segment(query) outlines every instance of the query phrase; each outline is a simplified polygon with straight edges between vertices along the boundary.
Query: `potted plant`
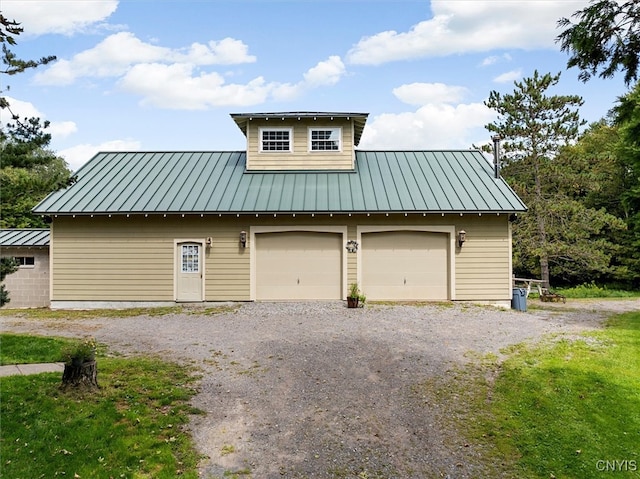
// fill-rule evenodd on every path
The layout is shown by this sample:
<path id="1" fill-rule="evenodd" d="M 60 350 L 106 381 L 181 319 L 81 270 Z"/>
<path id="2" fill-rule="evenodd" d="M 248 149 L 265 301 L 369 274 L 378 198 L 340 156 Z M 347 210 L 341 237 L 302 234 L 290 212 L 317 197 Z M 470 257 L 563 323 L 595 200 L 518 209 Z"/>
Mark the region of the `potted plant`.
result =
<path id="1" fill-rule="evenodd" d="M 96 354 L 97 344 L 94 338 L 88 338 L 84 340 L 76 343 L 64 351 L 65 362 L 61 388 L 74 387 L 74 388 L 83 387 L 91 389 L 100 387 L 97 382 L 97 367 Z"/>
<path id="2" fill-rule="evenodd" d="M 357 308 L 361 295 L 359 287 L 357 283 L 352 283 L 349 289 L 349 293 L 347 297 L 347 304 L 348 308 Z"/>
<path id="3" fill-rule="evenodd" d="M 94 338 L 88 338 L 73 345 L 65 350 L 64 355 L 66 365 L 80 366 L 86 362 L 95 361 L 97 344 Z"/>

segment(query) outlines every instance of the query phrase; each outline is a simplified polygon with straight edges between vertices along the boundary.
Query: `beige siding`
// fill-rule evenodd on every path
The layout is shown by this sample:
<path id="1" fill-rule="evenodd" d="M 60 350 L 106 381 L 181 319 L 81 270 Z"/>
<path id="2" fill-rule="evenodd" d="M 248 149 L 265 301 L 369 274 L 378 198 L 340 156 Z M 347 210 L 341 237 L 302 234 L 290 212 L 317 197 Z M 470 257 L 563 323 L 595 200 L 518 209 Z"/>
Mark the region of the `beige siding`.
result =
<path id="1" fill-rule="evenodd" d="M 3 247 L 0 256 L 5 257 L 34 257 L 34 266 L 28 266 L 19 268 L 16 272 L 6 276 L 4 282 L 6 288 L 9 292 L 10 302 L 3 307 L 8 308 L 45 307 L 49 305 L 49 247 Z"/>
<path id="2" fill-rule="evenodd" d="M 347 226 L 347 239 L 357 239 L 357 226 L 391 225 L 399 227 L 432 225 L 453 227 L 455 231 L 466 230 L 467 240 L 462 248 L 454 247 L 455 280 L 455 300 L 509 300 L 511 296 L 509 229 L 507 215 L 448 215 L 444 217 L 437 215 L 389 215 L 352 215 L 299 215 L 268 215 L 236 217 L 232 216 L 189 216 L 171 215 L 167 217 L 134 215 L 130 217 L 56 217 L 52 231 L 52 301 L 174 301 L 174 240 L 204 240 L 211 236 L 213 244 L 205 249 L 205 299 L 209 301 L 250 300 L 250 267 L 251 243 L 244 250 L 239 243 L 239 233 L 243 230 L 249 232 L 252 226 L 285 226 L 295 230 L 297 225 Z M 346 263 L 347 285 L 358 280 L 357 254 L 348 253 Z"/>
<path id="3" fill-rule="evenodd" d="M 467 240 L 458 251 L 456 258 L 456 300 L 507 300 L 511 298 L 511 266 L 508 215 L 484 215 L 466 218 L 460 222 L 461 226 L 467 233 Z"/>
<path id="4" fill-rule="evenodd" d="M 168 218 L 135 216 L 129 218 L 100 216 L 92 218 L 82 217 L 60 217 L 55 219 L 53 233 L 53 301 L 174 301 L 175 240 L 203 240 L 212 236 L 212 245 L 204 249 L 205 273 L 205 295 L 207 301 L 226 300 L 247 300 L 249 280 L 249 252 L 241 248 L 238 240 L 239 232 L 243 229 L 248 230 L 248 226 L 234 220 L 222 220 L 217 217 L 206 218 L 173 216 Z"/>
<path id="5" fill-rule="evenodd" d="M 337 118 L 333 120 L 322 118 L 316 121 L 304 118 L 300 120 L 288 119 L 284 121 L 271 119 L 270 120 L 258 119 L 249 121 L 247 131 L 247 170 L 281 170 L 354 169 L 353 123 L 349 120 Z M 308 136 L 310 127 L 315 128 L 342 128 L 342 151 L 338 152 L 322 153 L 309 151 Z M 260 128 L 293 128 L 293 152 L 260 152 Z"/>

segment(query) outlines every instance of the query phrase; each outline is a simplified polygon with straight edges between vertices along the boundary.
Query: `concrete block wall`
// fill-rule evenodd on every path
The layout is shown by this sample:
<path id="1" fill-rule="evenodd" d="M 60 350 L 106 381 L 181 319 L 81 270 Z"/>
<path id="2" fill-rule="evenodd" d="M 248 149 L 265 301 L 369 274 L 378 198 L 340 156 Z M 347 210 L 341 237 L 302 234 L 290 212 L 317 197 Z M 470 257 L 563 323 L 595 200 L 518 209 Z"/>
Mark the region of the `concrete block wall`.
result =
<path id="1" fill-rule="evenodd" d="M 50 281 L 49 248 L 17 248 L 13 247 L 9 248 L 3 247 L 0 253 L 3 257 L 7 256 L 12 257 L 34 257 L 35 262 L 34 266 L 27 266 L 21 267 L 14 273 L 7 276 L 4 281 L 5 287 L 9 292 L 10 302 L 3 307 L 8 308 L 48 307 L 50 303 Z"/>

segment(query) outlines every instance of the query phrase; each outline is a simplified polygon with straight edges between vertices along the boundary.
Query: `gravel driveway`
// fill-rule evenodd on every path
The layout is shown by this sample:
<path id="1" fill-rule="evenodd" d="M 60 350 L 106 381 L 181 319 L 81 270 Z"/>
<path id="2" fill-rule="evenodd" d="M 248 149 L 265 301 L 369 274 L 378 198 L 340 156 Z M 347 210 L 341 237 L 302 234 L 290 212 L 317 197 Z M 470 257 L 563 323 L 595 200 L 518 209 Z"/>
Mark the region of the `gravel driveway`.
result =
<path id="1" fill-rule="evenodd" d="M 553 304 L 524 313 L 464 304 L 439 304 L 416 306 L 369 305 L 364 309 L 348 310 L 342 302 L 316 303 L 246 303 L 225 314 L 209 314 L 202 308 L 187 308 L 184 314 L 79 320 L 36 320 L 3 316 L 2 330 L 64 336 L 91 336 L 124 354 L 156 352 L 164 357 L 198 366 L 204 373 L 194 405 L 207 413 L 193 418 L 191 426 L 197 446 L 205 456 L 200 469 L 202 478 L 216 478 L 234 472 L 255 478 L 369 478 L 482 477 L 476 452 L 459 437 L 448 416 L 452 406 L 426 397 L 415 387 L 434 378 L 446 377 L 453 369 L 487 352 L 497 353 L 505 346 L 538 338 L 547 333 L 575 333 L 598 327 L 609 313 L 640 309 L 640 300 L 572 302 L 566 305 Z"/>

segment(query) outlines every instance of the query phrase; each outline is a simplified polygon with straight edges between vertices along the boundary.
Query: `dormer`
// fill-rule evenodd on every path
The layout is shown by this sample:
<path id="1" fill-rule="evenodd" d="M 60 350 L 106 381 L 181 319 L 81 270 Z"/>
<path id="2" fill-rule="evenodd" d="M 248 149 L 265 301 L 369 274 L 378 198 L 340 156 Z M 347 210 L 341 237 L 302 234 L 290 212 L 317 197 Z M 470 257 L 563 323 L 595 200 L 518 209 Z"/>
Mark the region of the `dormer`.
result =
<path id="1" fill-rule="evenodd" d="M 246 169 L 258 171 L 263 170 L 353 170 L 355 165 L 355 149 L 359 142 L 368 116 L 366 113 L 296 112 L 273 113 L 236 113 L 230 115 L 247 138 L 246 159 Z"/>

